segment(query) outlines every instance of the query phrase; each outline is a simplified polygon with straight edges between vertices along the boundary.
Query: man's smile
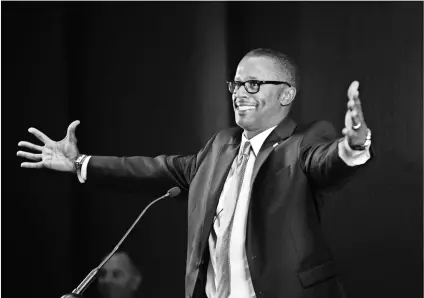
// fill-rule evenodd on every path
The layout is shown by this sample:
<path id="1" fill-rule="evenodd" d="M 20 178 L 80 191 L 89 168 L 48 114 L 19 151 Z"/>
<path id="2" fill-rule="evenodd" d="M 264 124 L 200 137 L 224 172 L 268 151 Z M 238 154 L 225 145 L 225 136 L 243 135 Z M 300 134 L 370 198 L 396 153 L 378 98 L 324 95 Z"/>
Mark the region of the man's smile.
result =
<path id="1" fill-rule="evenodd" d="M 240 102 L 236 102 L 235 105 L 235 109 L 240 112 L 245 112 L 256 109 L 257 108 L 257 104 L 251 103 Z"/>

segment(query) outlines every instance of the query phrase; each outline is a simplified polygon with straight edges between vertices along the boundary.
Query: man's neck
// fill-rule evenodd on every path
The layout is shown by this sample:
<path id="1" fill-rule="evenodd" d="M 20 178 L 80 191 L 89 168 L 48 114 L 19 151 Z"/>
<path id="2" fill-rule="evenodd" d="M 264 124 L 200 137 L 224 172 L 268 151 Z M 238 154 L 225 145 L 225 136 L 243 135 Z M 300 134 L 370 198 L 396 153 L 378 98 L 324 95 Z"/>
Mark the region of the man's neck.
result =
<path id="1" fill-rule="evenodd" d="M 251 139 L 262 132 L 268 129 L 269 128 L 265 128 L 260 130 L 254 131 L 250 131 L 244 130 L 244 134 L 247 139 L 249 140 Z"/>
<path id="2" fill-rule="evenodd" d="M 278 121 L 275 122 L 277 123 L 273 123 L 264 128 L 258 129 L 260 130 L 249 131 L 245 129 L 244 128 L 244 133 L 245 137 L 249 140 L 257 135 L 270 128 L 278 125 L 288 116 L 288 112 L 287 114 L 285 114 L 283 118 L 282 118 Z"/>

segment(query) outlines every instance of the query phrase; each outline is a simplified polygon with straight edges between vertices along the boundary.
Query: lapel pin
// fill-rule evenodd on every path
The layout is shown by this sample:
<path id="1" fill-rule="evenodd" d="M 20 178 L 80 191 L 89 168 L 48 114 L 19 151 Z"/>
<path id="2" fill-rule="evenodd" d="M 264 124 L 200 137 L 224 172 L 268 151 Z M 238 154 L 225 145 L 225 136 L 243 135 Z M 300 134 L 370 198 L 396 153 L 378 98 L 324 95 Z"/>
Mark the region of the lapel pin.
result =
<path id="1" fill-rule="evenodd" d="M 273 147 L 274 149 L 277 145 L 278 147 L 278 142 L 274 144 Z"/>

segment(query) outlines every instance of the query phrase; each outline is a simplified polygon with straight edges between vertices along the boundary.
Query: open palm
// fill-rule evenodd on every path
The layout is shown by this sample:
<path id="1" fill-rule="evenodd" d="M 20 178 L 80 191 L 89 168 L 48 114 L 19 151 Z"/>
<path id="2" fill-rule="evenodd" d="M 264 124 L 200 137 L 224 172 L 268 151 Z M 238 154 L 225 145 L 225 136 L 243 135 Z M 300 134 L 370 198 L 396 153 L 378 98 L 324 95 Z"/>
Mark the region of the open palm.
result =
<path id="1" fill-rule="evenodd" d="M 353 81 L 348 89 L 348 96 L 347 111 L 345 117 L 345 128 L 343 128 L 342 133 L 346 136 L 349 145 L 363 145 L 367 137 L 368 132 L 368 128 L 364 118 L 361 102 L 359 98 L 359 90 L 358 92 L 359 85 L 359 81 Z M 357 127 L 355 130 L 355 126 Z"/>
<path id="2" fill-rule="evenodd" d="M 74 166 L 73 161 L 79 154 L 77 146 L 77 140 L 75 135 L 75 131 L 80 122 L 77 119 L 68 126 L 67 134 L 64 139 L 58 142 L 52 140 L 40 131 L 34 128 L 30 128 L 28 131 L 38 138 L 42 142 L 44 143 L 44 146 L 36 145 L 26 141 L 19 141 L 18 146 L 33 150 L 39 153 L 34 153 L 23 151 L 18 151 L 16 155 L 32 161 L 33 162 L 23 162 L 20 167 L 29 168 L 46 168 L 59 171 L 66 171 L 70 172 L 74 171 Z"/>

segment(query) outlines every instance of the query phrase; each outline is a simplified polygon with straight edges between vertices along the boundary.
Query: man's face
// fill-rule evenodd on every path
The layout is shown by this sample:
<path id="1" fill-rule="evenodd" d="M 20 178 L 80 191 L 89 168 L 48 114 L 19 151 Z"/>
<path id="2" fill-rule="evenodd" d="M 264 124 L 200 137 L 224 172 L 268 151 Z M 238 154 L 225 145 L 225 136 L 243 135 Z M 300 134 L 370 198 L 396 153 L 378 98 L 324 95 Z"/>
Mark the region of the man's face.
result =
<path id="1" fill-rule="evenodd" d="M 248 93 L 244 87 L 242 86 L 235 91 L 232 96 L 236 123 L 246 131 L 255 132 L 260 132 L 278 124 L 284 116 L 281 112 L 283 108 L 280 103 L 280 96 L 284 89 L 284 84 L 280 85 L 262 84 L 258 93 L 252 94 Z M 252 80 L 285 81 L 285 79 L 271 59 L 266 57 L 250 57 L 244 59 L 239 63 L 234 80 L 244 82 L 248 80 Z"/>
<path id="2" fill-rule="evenodd" d="M 104 298 L 128 298 L 133 297 L 134 293 L 137 288 L 138 287 L 134 286 L 135 278 L 131 273 L 129 259 L 121 255 L 114 255 L 103 267 L 99 273 L 98 282 L 99 290 Z"/>

